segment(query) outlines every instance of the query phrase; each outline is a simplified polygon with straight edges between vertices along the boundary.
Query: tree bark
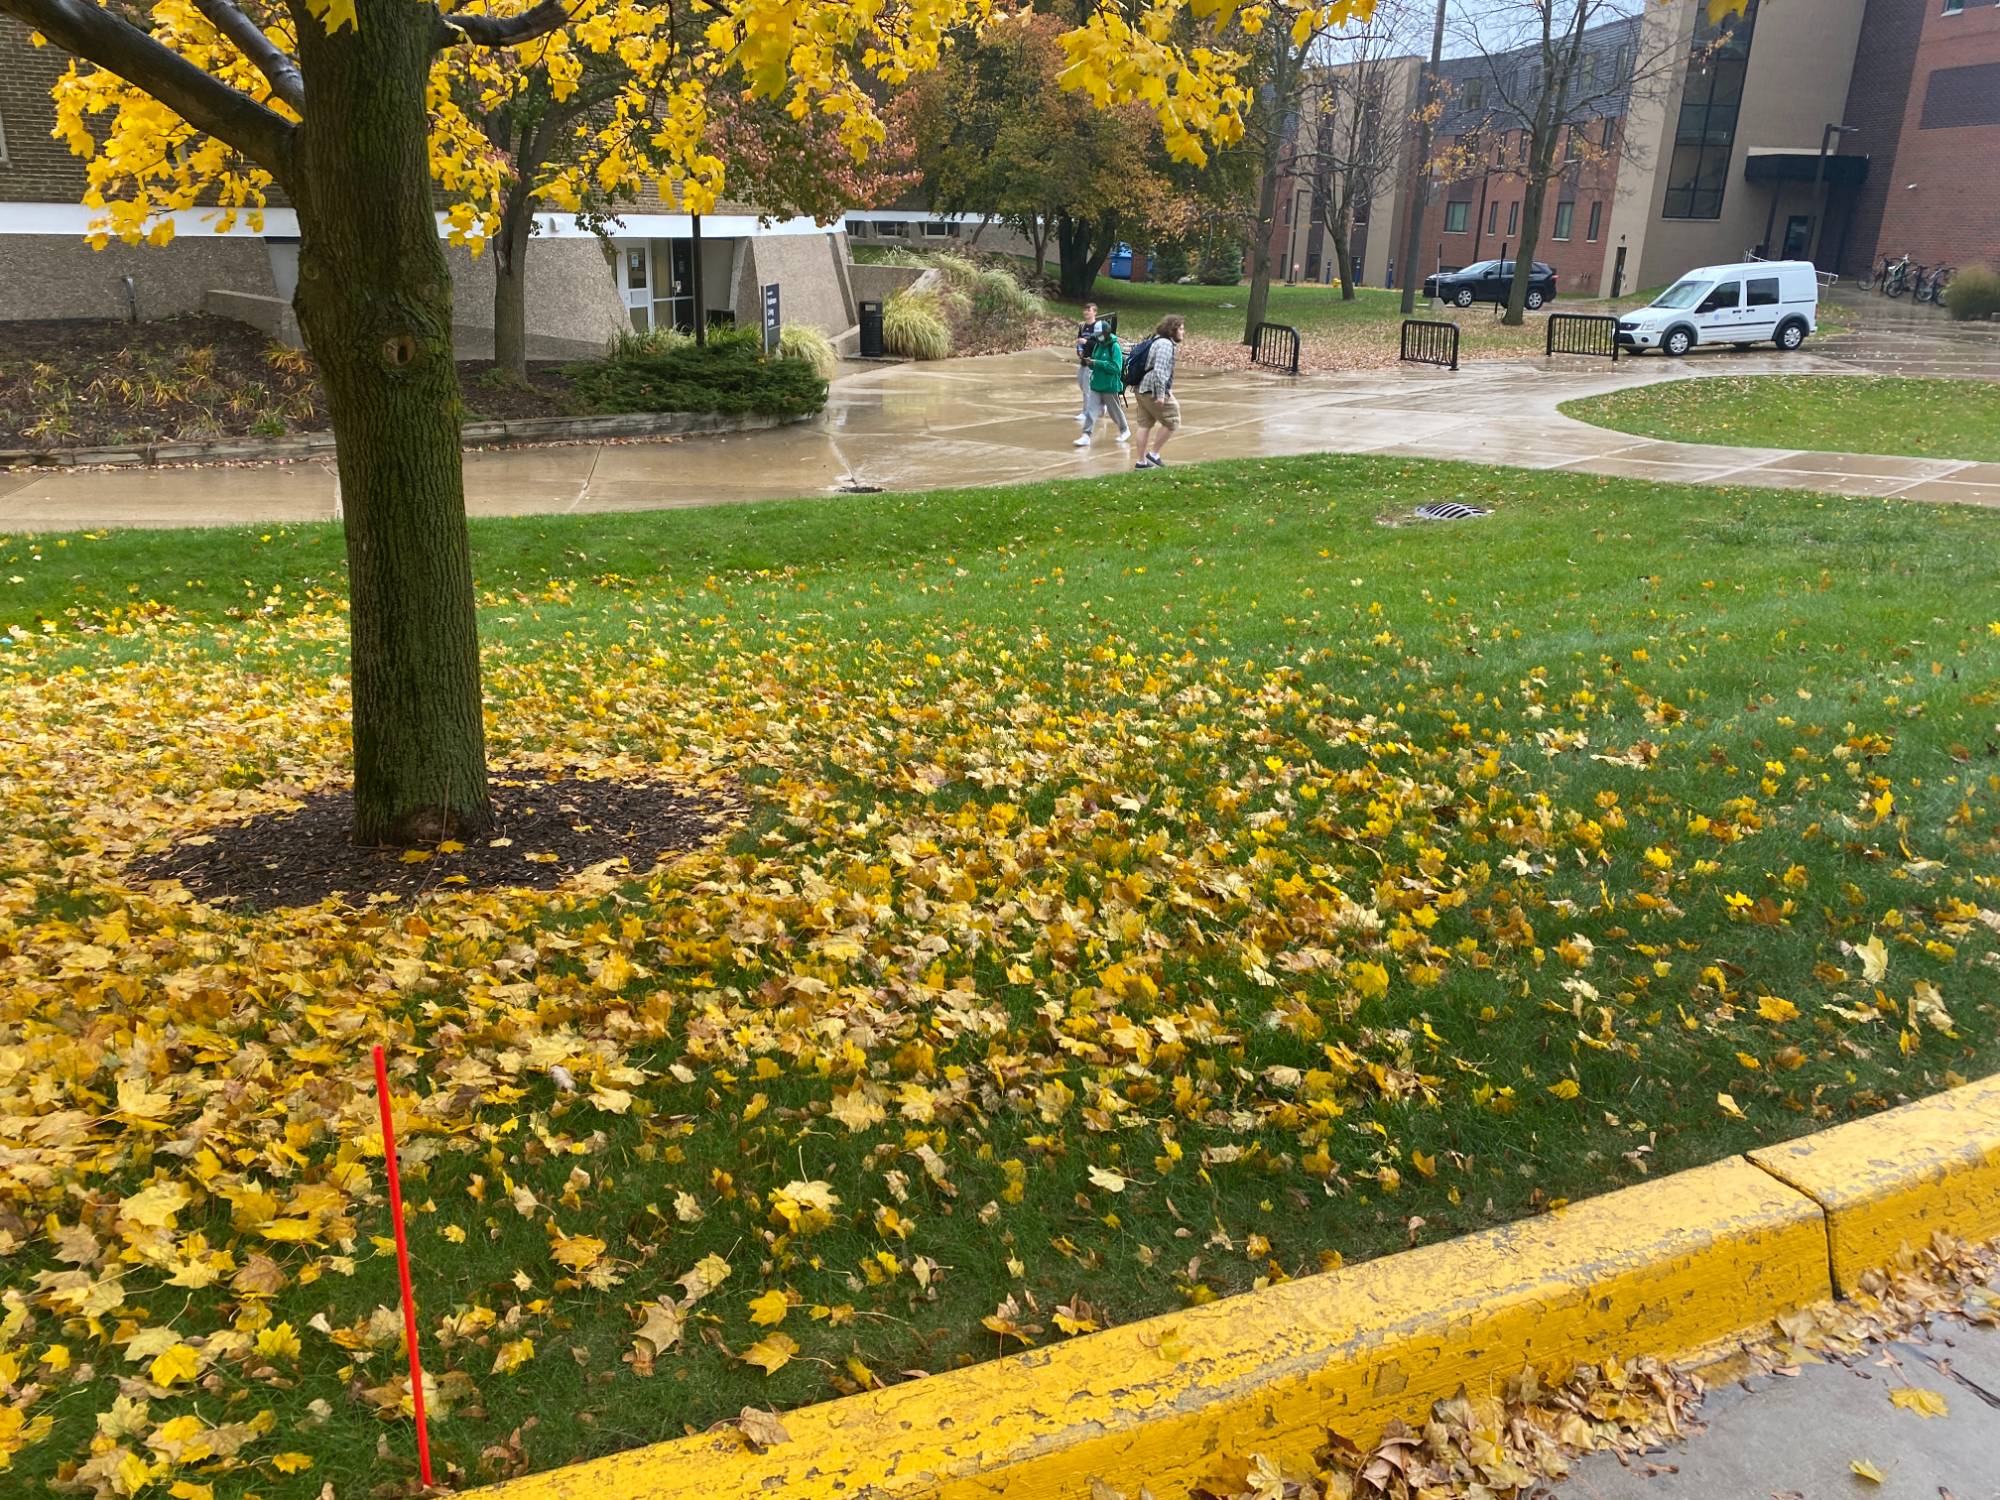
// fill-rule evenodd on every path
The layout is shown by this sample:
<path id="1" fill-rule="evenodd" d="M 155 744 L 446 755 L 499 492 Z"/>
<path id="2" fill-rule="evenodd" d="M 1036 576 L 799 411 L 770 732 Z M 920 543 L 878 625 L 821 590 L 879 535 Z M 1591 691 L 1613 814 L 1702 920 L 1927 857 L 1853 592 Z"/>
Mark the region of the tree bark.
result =
<path id="1" fill-rule="evenodd" d="M 1283 160 L 1286 128 L 1291 113 L 1290 84 L 1290 46 L 1286 28 L 1277 26 L 1266 29 L 1272 33 L 1274 46 L 1271 79 L 1265 106 L 1265 139 L 1255 231 L 1251 237 L 1254 249 L 1250 291 L 1247 298 L 1243 344 L 1254 344 L 1257 327 L 1266 321 L 1270 280 L 1271 237 L 1275 227 L 1278 184 Z"/>
<path id="2" fill-rule="evenodd" d="M 291 186 L 302 235 L 295 309 L 325 386 L 334 431 L 349 571 L 355 838 L 367 844 L 409 844 L 486 831 L 492 822 L 486 775 L 476 616 L 463 495 L 450 276 L 437 234 L 427 160 L 426 86 L 437 12 L 412 0 L 373 0 L 363 25 L 330 34 L 316 24 L 298 28 L 302 63 L 313 104 L 300 128 Z"/>
<path id="3" fill-rule="evenodd" d="M 493 346 L 496 371 L 520 383 L 526 384 L 525 280 L 532 219 L 527 182 L 521 177 L 509 190 L 503 210 L 501 226 L 492 248 L 494 263 Z"/>
<path id="4" fill-rule="evenodd" d="M 1056 235 L 1059 261 L 1059 285 L 1061 293 L 1066 299 L 1077 300 L 1087 297 L 1093 290 L 1103 256 L 1099 231 L 1115 234 L 1115 224 L 1100 225 L 1061 212 L 1057 217 Z"/>
<path id="5" fill-rule="evenodd" d="M 1447 8 L 1445 0 L 1437 0 L 1429 64 L 1419 74 L 1418 99 L 1419 129 L 1416 153 L 1409 184 L 1409 205 L 1402 246 L 1400 310 L 1405 319 L 1413 314 L 1416 292 L 1424 279 L 1418 267 L 1421 254 L 1420 240 L 1429 186 L 1433 127 L 1432 115 L 1439 77 Z"/>

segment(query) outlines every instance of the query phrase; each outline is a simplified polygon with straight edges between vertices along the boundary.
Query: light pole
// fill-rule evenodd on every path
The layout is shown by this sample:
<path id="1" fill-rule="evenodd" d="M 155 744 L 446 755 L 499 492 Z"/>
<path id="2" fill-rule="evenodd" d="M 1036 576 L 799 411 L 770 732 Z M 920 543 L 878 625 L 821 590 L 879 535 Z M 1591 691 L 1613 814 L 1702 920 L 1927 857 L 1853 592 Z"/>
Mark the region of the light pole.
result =
<path id="1" fill-rule="evenodd" d="M 1815 213 L 1812 243 L 1809 247 L 1808 259 L 1816 264 L 1817 254 L 1824 244 L 1824 227 L 1830 196 L 1830 186 L 1825 181 L 1825 171 L 1830 145 L 1835 135 L 1857 133 L 1860 128 L 1838 123 L 1828 123 L 1823 128 L 1822 141 L 1816 168 L 1814 189 Z"/>

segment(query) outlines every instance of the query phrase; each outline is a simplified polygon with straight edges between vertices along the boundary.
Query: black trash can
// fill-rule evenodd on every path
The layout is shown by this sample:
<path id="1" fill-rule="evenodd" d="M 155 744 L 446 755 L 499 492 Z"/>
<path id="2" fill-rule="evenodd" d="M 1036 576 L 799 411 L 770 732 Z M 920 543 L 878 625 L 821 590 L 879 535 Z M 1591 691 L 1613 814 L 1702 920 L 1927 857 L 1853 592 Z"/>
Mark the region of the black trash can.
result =
<path id="1" fill-rule="evenodd" d="M 862 301 L 859 305 L 859 329 L 858 340 L 860 357 L 868 359 L 880 359 L 885 357 L 883 334 L 883 304 L 878 301 Z"/>

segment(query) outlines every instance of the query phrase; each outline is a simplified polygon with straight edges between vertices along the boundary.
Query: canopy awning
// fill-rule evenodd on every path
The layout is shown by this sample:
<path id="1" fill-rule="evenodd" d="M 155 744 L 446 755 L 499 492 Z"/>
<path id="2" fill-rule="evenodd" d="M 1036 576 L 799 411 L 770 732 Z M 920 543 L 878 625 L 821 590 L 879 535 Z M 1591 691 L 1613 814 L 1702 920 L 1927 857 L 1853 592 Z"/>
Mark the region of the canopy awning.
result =
<path id="1" fill-rule="evenodd" d="M 1747 149 L 1744 171 L 1745 180 L 1753 182 L 1813 182 L 1820 169 L 1820 153 L 1813 147 L 1752 147 Z M 1866 180 L 1870 159 L 1867 154 L 1830 153 L 1825 159 L 1824 181 L 1830 185 L 1858 186 Z"/>

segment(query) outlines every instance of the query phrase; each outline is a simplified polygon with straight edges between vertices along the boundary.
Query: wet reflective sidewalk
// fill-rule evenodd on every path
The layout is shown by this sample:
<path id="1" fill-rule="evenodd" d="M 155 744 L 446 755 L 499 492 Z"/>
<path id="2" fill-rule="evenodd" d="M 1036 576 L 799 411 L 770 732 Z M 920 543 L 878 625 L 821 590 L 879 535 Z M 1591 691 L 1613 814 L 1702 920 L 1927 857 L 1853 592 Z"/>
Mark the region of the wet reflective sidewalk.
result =
<path id="1" fill-rule="evenodd" d="M 1663 380 L 1718 375 L 1848 373 L 1894 355 L 1898 338 L 1958 351 L 1929 330 L 1870 325 L 1867 331 L 1818 341 L 1810 354 L 1699 352 L 1684 360 L 1500 360 L 1469 363 L 1456 373 L 1416 366 L 1289 378 L 1257 372 L 1185 371 L 1177 384 L 1186 425 L 1165 451 L 1169 463 L 1334 452 L 1449 459 L 1685 482 L 1721 482 L 2000 506 L 2000 464 L 1695 445 L 1642 439 L 1578 423 L 1556 411 L 1561 401 Z M 1133 459 L 1103 422 L 1090 449 L 1075 448 L 1076 385 L 1064 350 L 1046 350 L 937 364 L 872 367 L 837 380 L 826 413 L 812 424 L 712 438 L 468 452 L 465 462 L 468 507 L 475 516 L 648 510 L 829 494 L 854 485 L 900 491 L 1050 480 L 1127 471 Z M 181 526 L 323 520 L 338 517 L 338 489 L 329 462 L 250 467 L 0 473 L 0 528 L 50 530 L 113 526 Z M 2000 339 L 1978 329 L 1966 342 L 1967 373 L 2000 377 Z"/>

